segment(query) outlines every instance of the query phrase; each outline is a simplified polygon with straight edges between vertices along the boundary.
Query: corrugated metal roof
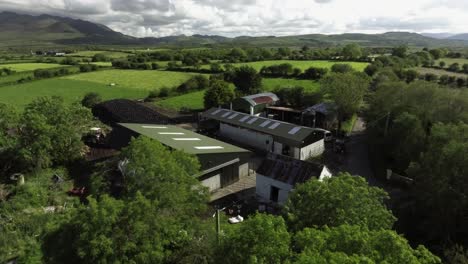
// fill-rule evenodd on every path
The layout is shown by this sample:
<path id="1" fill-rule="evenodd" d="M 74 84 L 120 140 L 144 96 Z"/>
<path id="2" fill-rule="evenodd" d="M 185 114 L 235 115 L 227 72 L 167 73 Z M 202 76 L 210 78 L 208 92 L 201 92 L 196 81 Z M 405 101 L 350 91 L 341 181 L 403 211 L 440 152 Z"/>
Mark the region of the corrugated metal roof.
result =
<path id="1" fill-rule="evenodd" d="M 276 155 L 270 154 L 264 161 L 257 170 L 257 173 L 269 178 L 270 178 L 289 184 L 293 186 L 300 183 L 303 183 L 312 178 L 318 178 L 320 175 L 324 167 L 324 165 L 303 161 L 281 155 Z"/>
<path id="2" fill-rule="evenodd" d="M 323 102 L 309 107 L 304 110 L 303 112 L 317 112 L 321 113 L 325 115 L 335 112 L 336 108 L 335 104 L 327 102 Z"/>
<path id="3" fill-rule="evenodd" d="M 271 135 L 275 137 L 277 141 L 282 142 L 296 146 L 302 146 L 307 141 L 318 141 L 324 137 L 315 129 L 267 118 L 254 116 L 250 116 L 250 115 L 225 109 L 212 108 L 202 113 L 202 117 L 219 121 L 228 124 L 244 128 Z M 232 118 L 228 118 L 233 116 L 236 112 L 238 114 Z"/>
<path id="4" fill-rule="evenodd" d="M 265 92 L 267 93 L 262 93 L 246 96 L 240 98 L 243 99 L 253 106 L 260 104 L 271 104 L 276 102 L 280 100 L 279 99 L 277 95 L 273 93 L 269 92 Z"/>
<path id="5" fill-rule="evenodd" d="M 249 152 L 249 151 L 215 139 L 175 126 L 171 125 L 138 124 L 122 123 L 118 124 L 137 133 L 154 139 L 171 148 L 184 151 L 191 154 L 231 153 Z"/>

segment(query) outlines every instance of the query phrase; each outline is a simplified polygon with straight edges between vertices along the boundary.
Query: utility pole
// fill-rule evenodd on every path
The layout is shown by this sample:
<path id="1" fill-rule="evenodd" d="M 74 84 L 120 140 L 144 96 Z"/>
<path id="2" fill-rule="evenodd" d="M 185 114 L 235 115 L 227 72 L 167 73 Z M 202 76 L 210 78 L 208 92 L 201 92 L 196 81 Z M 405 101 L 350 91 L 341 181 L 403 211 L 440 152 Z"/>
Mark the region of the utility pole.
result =
<path id="1" fill-rule="evenodd" d="M 221 226 L 220 228 L 220 212 L 224 210 L 225 210 L 226 207 L 219 209 L 217 206 L 216 209 L 214 216 L 213 214 L 213 217 L 216 218 L 215 221 L 216 229 L 217 239 L 218 245 L 220 241 Z"/>

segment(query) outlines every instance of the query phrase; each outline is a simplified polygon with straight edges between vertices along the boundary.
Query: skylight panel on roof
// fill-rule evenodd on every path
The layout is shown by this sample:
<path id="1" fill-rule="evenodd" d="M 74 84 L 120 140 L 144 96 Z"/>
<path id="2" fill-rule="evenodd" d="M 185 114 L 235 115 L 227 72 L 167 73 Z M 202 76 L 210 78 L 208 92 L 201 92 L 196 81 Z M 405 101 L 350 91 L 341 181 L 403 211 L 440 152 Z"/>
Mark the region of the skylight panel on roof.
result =
<path id="1" fill-rule="evenodd" d="M 271 124 L 271 120 L 267 120 L 265 121 L 261 124 L 259 125 L 262 127 L 263 127 L 267 126 L 270 122 Z"/>
<path id="2" fill-rule="evenodd" d="M 239 113 L 234 113 L 234 114 L 228 117 L 228 119 L 232 119 L 239 115 Z"/>
<path id="3" fill-rule="evenodd" d="M 153 129 L 167 129 L 167 127 L 165 126 L 142 126 L 142 128 Z"/>
<path id="4" fill-rule="evenodd" d="M 251 124 L 252 124 L 257 120 L 259 119 L 257 118 L 253 118 L 246 123 Z"/>
<path id="5" fill-rule="evenodd" d="M 278 127 L 281 123 L 279 122 L 277 122 L 273 124 L 268 128 L 270 129 L 274 129 Z"/>
<path id="6" fill-rule="evenodd" d="M 242 117 L 239 121 L 240 122 L 244 122 L 251 116 L 245 115 L 247 116 Z"/>
<path id="7" fill-rule="evenodd" d="M 186 133 L 178 132 L 158 132 L 158 134 L 163 135 L 183 135 Z"/>
<path id="8" fill-rule="evenodd" d="M 178 141 L 199 141 L 202 139 L 198 138 L 172 138 L 173 140 Z"/>
<path id="9" fill-rule="evenodd" d="M 221 116 L 224 118 L 228 116 L 228 115 L 232 113 L 228 111 L 228 112 L 225 113 Z"/>
<path id="10" fill-rule="evenodd" d="M 302 127 L 295 127 L 291 129 L 288 133 L 289 134 L 293 135 L 297 133 L 301 128 Z"/>
<path id="11" fill-rule="evenodd" d="M 224 149 L 224 147 L 220 146 L 197 146 L 193 148 L 196 148 L 194 149 L 203 150 L 207 150 L 220 149 Z"/>
<path id="12" fill-rule="evenodd" d="M 215 111 L 211 113 L 211 115 L 215 115 L 219 113 L 221 110 L 222 109 L 219 109 L 215 110 Z"/>

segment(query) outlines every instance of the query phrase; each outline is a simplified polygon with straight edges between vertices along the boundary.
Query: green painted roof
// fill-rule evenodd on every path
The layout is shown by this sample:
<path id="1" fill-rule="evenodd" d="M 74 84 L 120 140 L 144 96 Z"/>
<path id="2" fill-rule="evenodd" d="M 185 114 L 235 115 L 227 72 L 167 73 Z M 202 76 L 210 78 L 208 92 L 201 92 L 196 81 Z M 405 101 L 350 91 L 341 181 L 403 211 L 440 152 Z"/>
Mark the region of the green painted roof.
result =
<path id="1" fill-rule="evenodd" d="M 188 153 L 197 155 L 200 154 L 227 153 L 249 152 L 249 151 L 227 143 L 202 135 L 186 129 L 171 125 L 140 124 L 122 123 L 118 124 L 137 133 L 156 140 L 165 145 L 171 148 L 184 151 Z"/>

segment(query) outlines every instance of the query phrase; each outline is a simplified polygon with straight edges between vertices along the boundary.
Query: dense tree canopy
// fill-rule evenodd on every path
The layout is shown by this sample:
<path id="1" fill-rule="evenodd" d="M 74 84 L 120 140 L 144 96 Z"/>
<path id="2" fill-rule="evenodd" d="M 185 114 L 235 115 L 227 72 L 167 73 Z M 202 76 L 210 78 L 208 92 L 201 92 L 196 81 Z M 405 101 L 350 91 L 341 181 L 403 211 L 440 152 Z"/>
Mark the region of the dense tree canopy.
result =
<path id="1" fill-rule="evenodd" d="M 259 73 L 253 68 L 249 66 L 243 66 L 235 68 L 234 75 L 232 81 L 241 95 L 245 95 L 254 94 L 260 92 L 262 84 L 262 79 Z"/>
<path id="2" fill-rule="evenodd" d="M 300 230 L 307 227 L 338 226 L 344 224 L 358 225 L 372 230 L 385 229 L 390 229 L 396 219 L 389 210 L 385 207 L 384 202 L 389 197 L 384 191 L 378 188 L 369 186 L 364 178 L 352 176 L 346 173 L 342 173 L 334 177 L 322 181 L 312 180 L 298 186 L 290 195 L 284 209 L 285 218 L 289 226 L 294 230 Z"/>
<path id="3" fill-rule="evenodd" d="M 205 91 L 204 98 L 204 104 L 205 108 L 216 107 L 225 105 L 229 103 L 234 99 L 235 95 L 234 89 L 226 82 L 221 80 L 212 80 L 209 88 Z"/>

